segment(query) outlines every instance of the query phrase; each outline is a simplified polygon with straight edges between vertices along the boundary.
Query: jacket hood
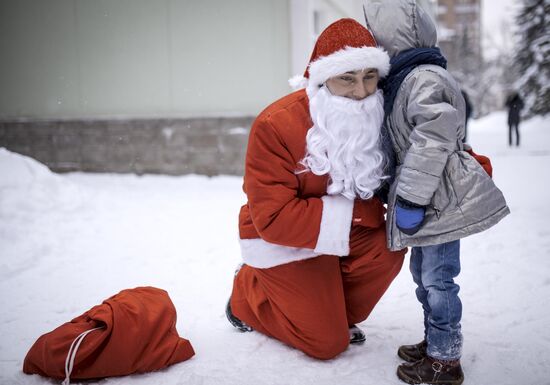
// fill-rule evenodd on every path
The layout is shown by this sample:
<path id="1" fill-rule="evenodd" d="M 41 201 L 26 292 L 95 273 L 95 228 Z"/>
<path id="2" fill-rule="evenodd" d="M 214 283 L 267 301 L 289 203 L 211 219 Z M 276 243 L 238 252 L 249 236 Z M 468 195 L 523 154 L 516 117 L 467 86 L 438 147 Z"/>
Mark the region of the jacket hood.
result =
<path id="1" fill-rule="evenodd" d="M 437 42 L 437 37 L 436 26 L 430 15 L 419 5 L 419 1 L 413 0 L 364 0 L 363 8 L 367 27 L 374 36 L 378 44 L 385 48 L 391 58 L 399 53 L 410 48 L 430 48 L 435 46 Z"/>

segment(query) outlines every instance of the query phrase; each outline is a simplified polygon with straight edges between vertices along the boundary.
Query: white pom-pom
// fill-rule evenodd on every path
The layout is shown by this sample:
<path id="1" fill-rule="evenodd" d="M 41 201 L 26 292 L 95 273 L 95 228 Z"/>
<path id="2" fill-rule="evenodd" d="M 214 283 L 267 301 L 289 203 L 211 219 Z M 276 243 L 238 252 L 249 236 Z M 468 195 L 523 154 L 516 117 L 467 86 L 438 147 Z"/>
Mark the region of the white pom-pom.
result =
<path id="1" fill-rule="evenodd" d="M 290 86 L 293 90 L 297 90 L 299 89 L 306 88 L 308 84 L 308 79 L 306 78 L 302 75 L 298 74 L 289 79 L 288 82 Z"/>

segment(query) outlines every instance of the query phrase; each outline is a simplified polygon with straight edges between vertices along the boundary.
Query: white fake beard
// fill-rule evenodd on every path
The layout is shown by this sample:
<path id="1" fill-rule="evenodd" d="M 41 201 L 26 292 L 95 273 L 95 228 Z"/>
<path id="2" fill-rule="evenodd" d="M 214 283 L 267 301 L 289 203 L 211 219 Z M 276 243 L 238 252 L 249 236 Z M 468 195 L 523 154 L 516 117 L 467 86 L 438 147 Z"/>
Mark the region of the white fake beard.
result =
<path id="1" fill-rule="evenodd" d="M 358 196 L 363 199 L 369 199 L 385 178 L 384 171 L 384 157 L 380 145 L 380 130 L 384 116 L 382 91 L 378 91 L 364 99 L 358 101 L 349 98 L 332 95 L 324 85 L 310 101 L 310 112 L 314 125 L 308 132 L 306 138 L 307 147 L 305 157 L 300 162 L 305 168 L 304 172 L 309 170 L 316 175 L 324 175 L 328 173 L 330 178 L 327 190 L 328 194 L 333 195 L 341 194 L 349 199 L 353 199 Z"/>

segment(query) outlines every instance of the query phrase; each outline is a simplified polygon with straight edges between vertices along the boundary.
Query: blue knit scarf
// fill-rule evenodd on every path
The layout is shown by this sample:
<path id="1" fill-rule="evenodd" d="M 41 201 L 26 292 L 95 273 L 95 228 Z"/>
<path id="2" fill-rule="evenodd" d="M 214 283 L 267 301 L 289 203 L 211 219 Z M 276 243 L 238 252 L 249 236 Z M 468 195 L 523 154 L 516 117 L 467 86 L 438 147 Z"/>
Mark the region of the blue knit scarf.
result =
<path id="1" fill-rule="evenodd" d="M 387 118 L 392 112 L 394 102 L 401 84 L 405 78 L 413 69 L 422 64 L 433 64 L 446 69 L 447 61 L 438 47 L 433 48 L 414 48 L 401 52 L 390 60 L 391 69 L 388 75 L 380 84 L 384 94 L 384 110 Z"/>

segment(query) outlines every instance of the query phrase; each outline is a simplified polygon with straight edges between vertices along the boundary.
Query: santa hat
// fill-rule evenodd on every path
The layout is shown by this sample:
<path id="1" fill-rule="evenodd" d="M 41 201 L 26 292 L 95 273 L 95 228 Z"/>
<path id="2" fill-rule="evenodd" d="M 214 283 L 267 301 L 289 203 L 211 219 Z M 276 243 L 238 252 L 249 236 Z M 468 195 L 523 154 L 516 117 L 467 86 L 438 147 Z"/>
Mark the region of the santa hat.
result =
<path id="1" fill-rule="evenodd" d="M 388 74 L 390 66 L 388 54 L 383 49 L 378 47 L 374 38 L 369 30 L 353 19 L 345 18 L 337 21 L 328 26 L 320 35 L 317 40 L 308 65 L 302 77 L 298 75 L 288 80 L 293 89 L 306 88 L 307 95 L 311 98 L 317 93 L 319 89 L 329 78 L 351 71 L 357 71 L 369 68 L 376 68 L 380 77 L 384 77 Z"/>

